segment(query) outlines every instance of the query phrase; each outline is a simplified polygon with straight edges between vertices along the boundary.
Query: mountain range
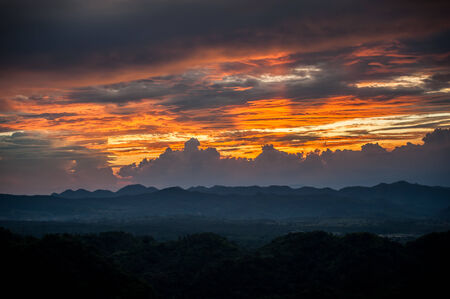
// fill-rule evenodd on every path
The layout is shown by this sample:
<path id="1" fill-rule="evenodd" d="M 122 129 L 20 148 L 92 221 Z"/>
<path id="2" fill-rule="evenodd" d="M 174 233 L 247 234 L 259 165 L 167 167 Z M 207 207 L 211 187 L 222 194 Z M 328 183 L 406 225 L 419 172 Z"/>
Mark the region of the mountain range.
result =
<path id="1" fill-rule="evenodd" d="M 140 185 L 129 185 L 115 192 L 104 190 L 89 191 L 80 189 L 75 191 L 68 190 L 59 194 L 32 196 L 11 195 L 5 194 L 0 195 L 0 220 L 97 220 L 101 219 L 118 220 L 140 219 L 157 216 L 196 216 L 235 220 L 250 219 L 269 219 L 273 220 L 333 217 L 352 218 L 405 218 L 412 219 L 441 218 L 450 206 L 450 188 L 425 186 L 403 182 L 388 184 L 381 184 L 371 187 L 349 187 L 338 190 L 327 188 L 315 188 L 311 187 L 293 188 L 285 186 L 271 186 L 227 187 L 223 186 L 182 188 L 174 187 L 159 190 L 153 187 L 147 187 Z"/>
<path id="2" fill-rule="evenodd" d="M 94 191 L 90 191 L 83 189 L 74 190 L 68 189 L 63 192 L 59 193 L 53 193 L 50 195 L 63 198 L 106 198 L 124 196 L 136 195 L 152 193 L 158 191 L 158 189 L 154 187 L 146 187 L 140 184 L 134 184 L 132 185 L 128 185 L 122 188 L 115 192 L 108 190 L 99 189 Z"/>

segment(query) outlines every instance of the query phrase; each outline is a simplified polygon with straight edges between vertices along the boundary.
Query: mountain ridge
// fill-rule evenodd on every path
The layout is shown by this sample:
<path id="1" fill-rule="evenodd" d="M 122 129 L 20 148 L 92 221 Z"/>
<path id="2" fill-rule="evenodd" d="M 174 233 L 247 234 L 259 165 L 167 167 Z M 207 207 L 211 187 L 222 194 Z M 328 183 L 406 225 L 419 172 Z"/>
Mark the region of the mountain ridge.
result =
<path id="1" fill-rule="evenodd" d="M 364 193 L 376 191 L 381 192 L 397 191 L 406 188 L 418 190 L 422 192 L 434 189 L 446 190 L 450 190 L 450 187 L 421 185 L 416 183 L 410 183 L 406 181 L 399 181 L 391 183 L 381 183 L 371 186 L 351 186 L 335 189 L 328 187 L 317 187 L 305 186 L 297 188 L 293 188 L 289 186 L 279 185 L 260 186 L 256 185 L 248 186 L 231 186 L 215 185 L 210 187 L 200 186 L 193 186 L 188 188 L 184 188 L 177 186 L 168 187 L 160 189 L 152 186 L 147 187 L 141 184 L 132 184 L 124 187 L 115 192 L 108 190 L 98 189 L 94 191 L 90 191 L 83 189 L 72 190 L 68 189 L 60 193 L 52 193 L 51 196 L 66 198 L 105 198 L 148 194 L 162 191 L 167 192 L 176 190 L 181 191 L 193 192 L 210 194 L 225 195 L 255 195 L 262 194 L 285 195 L 335 195 L 339 194 L 344 195 L 354 194 L 355 192 Z"/>
<path id="2" fill-rule="evenodd" d="M 123 195 L 102 190 L 91 192 L 82 189 L 49 196 L 40 196 L 0 195 L 0 219 L 9 220 L 43 220 L 80 219 L 91 220 L 104 219 L 125 220 L 149 217 L 185 215 L 208 217 L 224 219 L 293 219 L 331 217 L 356 218 L 408 218 L 421 219 L 436 218 L 439 214 L 450 206 L 450 188 L 442 187 L 433 187 L 401 182 L 392 184 L 379 184 L 372 187 L 351 187 L 340 189 L 304 187 L 296 189 L 288 187 L 261 187 L 257 186 L 243 187 L 199 187 L 187 189 L 172 187 L 159 190 L 155 188 L 138 185 L 124 188 Z M 107 194 L 115 195 L 110 197 L 97 197 Z M 88 195 L 78 198 L 72 194 Z"/>

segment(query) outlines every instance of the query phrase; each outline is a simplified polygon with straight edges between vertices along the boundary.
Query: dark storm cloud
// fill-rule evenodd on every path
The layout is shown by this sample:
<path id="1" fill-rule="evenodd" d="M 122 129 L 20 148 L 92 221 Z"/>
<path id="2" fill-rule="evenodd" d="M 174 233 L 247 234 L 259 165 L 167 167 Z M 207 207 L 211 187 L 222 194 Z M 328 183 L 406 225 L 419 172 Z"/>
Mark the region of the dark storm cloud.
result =
<path id="1" fill-rule="evenodd" d="M 276 91 L 271 90 L 270 86 L 260 86 L 258 80 L 247 75 L 237 76 L 225 82 L 215 82 L 207 78 L 207 70 L 191 70 L 182 74 L 165 78 L 154 77 L 147 80 L 141 80 L 116 84 L 79 88 L 67 94 L 67 100 L 74 102 L 123 103 L 134 101 L 139 101 L 145 99 L 157 100 L 159 104 L 179 107 L 181 110 L 193 108 L 218 107 L 229 104 L 236 104 L 243 103 L 249 100 L 265 97 L 276 96 Z M 242 91 L 234 90 L 235 87 L 252 87 L 252 90 L 246 90 Z"/>
<path id="2" fill-rule="evenodd" d="M 425 81 L 426 84 L 428 88 L 434 90 L 438 90 L 444 88 L 450 87 L 450 73 L 439 73 L 435 74 Z"/>
<path id="3" fill-rule="evenodd" d="M 159 99 L 170 94 L 181 92 L 187 88 L 180 86 L 175 86 L 169 81 L 140 80 L 131 82 L 99 86 L 79 88 L 69 93 L 68 98 L 75 102 L 100 102 L 123 103 L 131 101 L 136 101 L 144 99 Z"/>
<path id="4" fill-rule="evenodd" d="M 38 133 L 16 132 L 9 136 L 7 135 L 0 136 L 0 186 L 0 193 L 39 194 L 47 194 L 55 191 L 55 188 L 62 190 L 69 188 L 113 188 L 117 180 L 107 162 L 107 154 L 80 146 L 59 145 L 55 140 Z"/>
<path id="5" fill-rule="evenodd" d="M 420 38 L 406 38 L 401 40 L 410 54 L 432 54 L 439 53 L 446 54 L 450 48 L 450 26 L 448 21 L 445 27 L 444 26 L 442 31 L 437 31 L 436 33 Z M 444 61 L 449 65 L 450 61 L 447 55 L 447 59 Z"/>
<path id="6" fill-rule="evenodd" d="M 395 148 L 391 153 L 377 144 L 366 144 L 358 151 L 349 150 L 325 151 L 321 153 L 315 152 L 307 154 L 290 154 L 276 149 L 271 145 L 262 146 L 262 152 L 254 159 L 221 158 L 219 153 L 215 148 L 199 149 L 199 143 L 195 138 L 187 141 L 183 150 L 175 151 L 169 148 L 157 158 L 152 160 L 144 159 L 140 163 L 122 167 L 119 174 L 129 178 L 135 182 L 160 187 L 178 185 L 186 187 L 196 185 L 213 185 L 217 184 L 226 185 L 268 185 L 272 184 L 285 185 L 307 185 L 340 187 L 348 185 L 371 185 L 381 182 L 391 182 L 403 180 L 425 184 L 450 186 L 450 172 L 448 166 L 450 162 L 450 129 L 437 129 L 423 138 L 424 144 L 420 145 L 409 144 Z"/>
<path id="7" fill-rule="evenodd" d="M 1 1 L 0 17 L 2 41 L 0 64 L 5 72 L 17 69 L 28 70 L 49 70 L 76 69 L 80 71 L 85 67 L 105 70 L 130 66 L 155 65 L 185 58 L 206 47 L 227 49 L 232 52 L 277 47 L 297 47 L 316 50 L 323 46 L 334 47 L 389 38 L 405 38 L 439 32 L 448 27 L 449 6 L 447 1 L 334 1 L 330 0 L 324 1 L 241 1 L 193 1 L 95 0 L 89 1 L 63 0 L 43 0 L 38 2 L 29 0 Z"/>
<path id="8" fill-rule="evenodd" d="M 427 78 L 418 80 L 415 85 L 407 81 L 405 86 L 400 82 L 398 86 L 359 87 L 355 85 L 361 81 L 372 81 L 380 83 L 390 83 L 405 80 L 401 77 L 420 77 L 422 68 L 415 65 L 403 66 L 401 70 L 395 70 L 374 75 L 370 63 L 376 59 L 372 58 L 350 66 L 345 65 L 352 57 L 353 47 L 341 52 L 341 56 L 328 61 L 323 57 L 328 57 L 329 52 L 316 53 L 315 57 L 308 57 L 306 65 L 303 58 L 293 56 L 289 58 L 289 62 L 279 64 L 284 70 L 282 74 L 277 73 L 275 68 L 262 65 L 258 65 L 245 69 L 245 72 L 237 72 L 233 68 L 234 74 L 224 76 L 219 79 L 211 79 L 211 75 L 217 75 L 217 69 L 192 69 L 180 74 L 163 77 L 151 77 L 147 79 L 114 84 L 93 86 L 74 89 L 66 95 L 68 101 L 77 102 L 115 103 L 119 104 L 147 99 L 153 100 L 159 104 L 169 106 L 175 112 L 192 109 L 221 107 L 229 105 L 241 104 L 254 100 L 280 98 L 286 98 L 296 101 L 311 101 L 336 96 L 349 96 L 362 99 L 375 99 L 379 101 L 388 101 L 400 96 L 417 96 L 428 95 L 424 101 L 432 103 L 436 99 L 428 92 L 435 92 L 442 88 L 450 87 L 447 72 L 437 70 L 435 74 Z M 231 68 L 226 62 L 224 68 Z M 221 69 L 223 64 L 216 66 Z"/>

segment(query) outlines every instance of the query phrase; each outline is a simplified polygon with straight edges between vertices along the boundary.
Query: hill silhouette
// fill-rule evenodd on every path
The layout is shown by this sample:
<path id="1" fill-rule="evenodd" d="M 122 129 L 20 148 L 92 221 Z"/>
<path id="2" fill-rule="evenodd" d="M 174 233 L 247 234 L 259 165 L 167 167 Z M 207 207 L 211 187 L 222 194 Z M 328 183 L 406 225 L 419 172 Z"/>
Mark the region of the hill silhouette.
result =
<path id="1" fill-rule="evenodd" d="M 326 217 L 397 219 L 405 218 L 414 219 L 439 218 L 443 210 L 450 206 L 450 188 L 425 186 L 403 182 L 389 184 L 380 184 L 373 187 L 348 187 L 340 190 L 306 187 L 296 189 L 284 186 L 253 187 L 229 187 L 217 186 L 209 188 L 196 187 L 185 190 L 179 187 L 173 187 L 160 190 L 140 185 L 128 186 L 114 193 L 109 191 L 99 190 L 92 192 L 84 190 L 68 191 L 50 196 L 32 196 L 0 195 L 0 217 L 4 220 L 80 220 L 109 219 L 122 220 L 146 217 L 184 215 L 210 217 L 224 219 L 271 219 L 275 220 Z"/>
<path id="2" fill-rule="evenodd" d="M 101 189 L 93 191 L 92 192 L 84 189 L 73 190 L 69 189 L 64 191 L 60 193 L 53 193 L 50 195 L 57 197 L 74 199 L 75 198 L 107 198 L 123 196 L 128 196 L 144 194 L 148 194 L 159 190 L 153 187 L 146 187 L 142 185 L 138 184 L 134 184 L 132 185 L 128 185 L 122 188 L 115 192 L 107 190 L 101 190 Z"/>

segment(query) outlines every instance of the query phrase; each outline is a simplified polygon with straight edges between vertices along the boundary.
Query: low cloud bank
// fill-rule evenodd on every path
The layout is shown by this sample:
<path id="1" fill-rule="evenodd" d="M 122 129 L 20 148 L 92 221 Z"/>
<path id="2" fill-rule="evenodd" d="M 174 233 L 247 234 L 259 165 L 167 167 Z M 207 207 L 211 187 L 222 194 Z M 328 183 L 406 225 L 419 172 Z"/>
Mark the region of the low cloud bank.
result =
<path id="1" fill-rule="evenodd" d="M 273 184 L 282 185 L 301 186 L 305 185 L 339 187 L 351 185 L 371 185 L 383 182 L 391 182 L 402 180 L 424 184 L 450 186 L 450 129 L 437 129 L 423 137 L 424 145 L 407 144 L 388 151 L 377 144 L 365 144 L 360 151 L 344 150 L 292 154 L 277 150 L 271 145 L 264 145 L 261 152 L 255 159 L 221 158 L 220 154 L 215 148 L 199 149 L 200 144 L 198 140 L 192 139 L 186 142 L 183 150 L 175 151 L 169 148 L 156 159 L 144 159 L 138 164 L 129 165 L 121 168 L 119 174 L 130 179 L 134 182 L 161 187 L 172 186 L 176 185 L 185 187 L 199 185 L 269 185 Z"/>
<path id="2" fill-rule="evenodd" d="M 25 194 L 48 194 L 55 191 L 60 191 L 70 188 L 74 189 L 83 188 L 89 189 L 108 188 L 116 188 L 117 179 L 108 164 L 106 153 L 88 149 L 84 147 L 63 144 L 42 134 L 23 132 L 16 132 L 9 136 L 0 136 L 0 193 Z"/>
<path id="3" fill-rule="evenodd" d="M 402 180 L 430 185 L 450 186 L 450 129 L 437 129 L 423 137 L 423 145 L 409 143 L 389 151 L 376 144 L 366 144 L 359 151 L 345 150 L 290 154 L 276 149 L 271 145 L 264 145 L 260 154 L 254 159 L 233 158 L 221 157 L 220 153 L 214 148 L 201 149 L 199 141 L 195 139 L 188 139 L 183 150 L 173 150 L 168 148 L 156 159 L 144 159 L 138 164 L 133 164 L 120 168 L 119 175 L 123 178 L 118 178 L 114 175 L 108 161 L 107 153 L 88 149 L 81 146 L 69 146 L 55 142 L 42 135 L 27 133 L 15 133 L 10 136 L 0 136 L 0 193 L 29 194 L 46 194 L 56 191 L 81 188 L 92 190 L 100 188 L 105 189 L 117 189 L 121 179 L 130 182 L 159 187 L 178 186 L 187 187 L 199 185 L 258 185 L 327 186 L 337 188 L 352 185 L 372 185 L 382 182 L 391 182 Z"/>

